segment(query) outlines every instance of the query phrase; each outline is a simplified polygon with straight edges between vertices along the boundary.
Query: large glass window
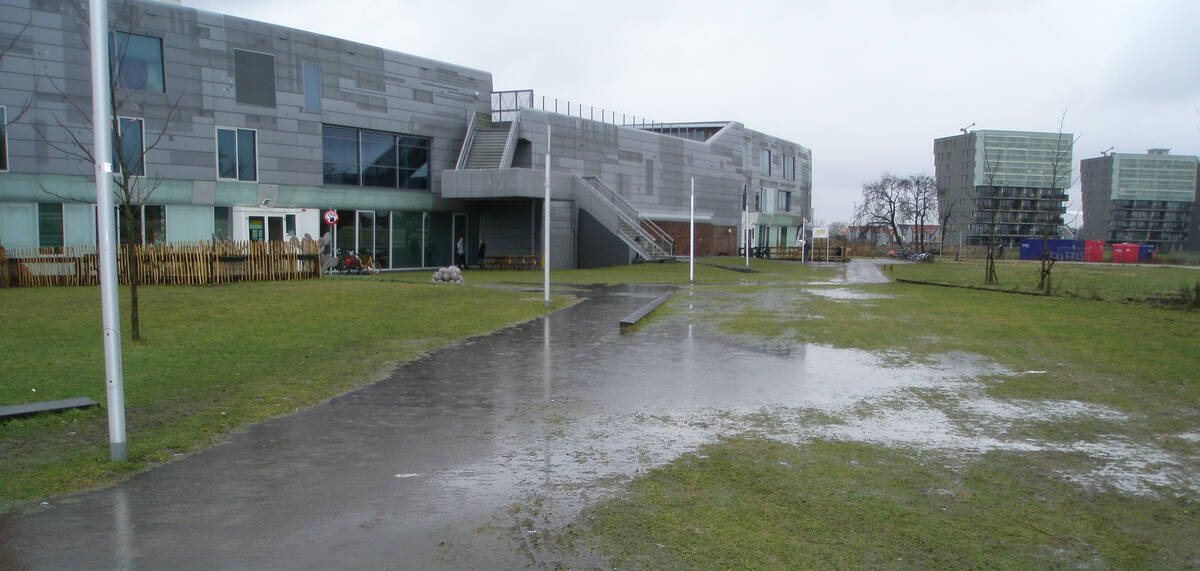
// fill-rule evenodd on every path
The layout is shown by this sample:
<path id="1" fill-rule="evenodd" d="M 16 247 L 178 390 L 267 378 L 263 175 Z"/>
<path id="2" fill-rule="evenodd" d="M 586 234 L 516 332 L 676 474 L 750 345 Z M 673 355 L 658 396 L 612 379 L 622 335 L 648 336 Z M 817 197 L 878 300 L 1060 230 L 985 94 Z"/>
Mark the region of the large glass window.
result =
<path id="1" fill-rule="evenodd" d="M 303 69 L 304 95 L 304 110 L 310 112 L 320 112 L 321 91 L 320 84 L 320 73 L 319 64 L 312 62 L 303 62 Z"/>
<path id="2" fill-rule="evenodd" d="M 110 71 L 115 77 L 117 86 L 123 88 L 161 92 L 165 91 L 162 39 L 155 37 L 118 31 L 114 31 L 110 36 Z"/>
<path id="3" fill-rule="evenodd" d="M 418 189 L 429 189 L 429 167 L 430 139 L 389 133 L 326 125 L 323 128 L 323 148 L 324 152 L 323 169 L 324 183 L 370 187 Z"/>
<path id="4" fill-rule="evenodd" d="M 234 74 L 236 97 L 238 103 L 272 107 L 276 105 L 274 59 L 273 55 L 234 49 Z"/>
<path id="5" fill-rule="evenodd" d="M 6 135 L 7 120 L 6 115 L 6 108 L 0 105 L 0 171 L 4 171 L 8 170 Z"/>
<path id="6" fill-rule="evenodd" d="M 358 131 L 354 129 L 324 125 L 323 130 L 323 164 L 324 182 L 328 184 L 349 185 L 359 186 L 359 176 Z"/>
<path id="7" fill-rule="evenodd" d="M 134 176 L 145 176 L 144 154 L 143 119 L 120 117 L 118 121 L 118 129 L 114 133 L 114 141 L 113 162 L 120 167 L 122 173 Z"/>
<path id="8" fill-rule="evenodd" d="M 364 165 L 362 181 L 362 186 L 383 187 L 397 187 L 397 152 L 396 137 L 390 134 L 364 131 L 361 135 L 361 146 Z"/>
<path id="9" fill-rule="evenodd" d="M 764 176 L 771 176 L 771 153 L 769 149 L 761 149 L 760 154 L 760 173 Z"/>
<path id="10" fill-rule="evenodd" d="M 118 239 L 121 244 L 128 244 L 128 237 L 126 233 L 126 226 L 127 222 L 125 214 L 126 209 L 132 214 L 133 242 L 149 244 L 166 242 L 166 225 L 165 206 L 161 205 L 127 206 L 121 205 L 116 207 L 116 212 Z"/>
<path id="11" fill-rule="evenodd" d="M 217 128 L 217 148 L 218 178 L 225 179 L 234 179 L 242 181 L 257 181 L 256 154 L 256 131 L 249 129 L 239 129 Z"/>
<path id="12" fill-rule="evenodd" d="M 63 205 L 59 203 L 38 203 L 38 221 L 39 247 L 43 248 L 63 246 Z"/>
<path id="13" fill-rule="evenodd" d="M 430 143 L 429 139 L 409 137 L 399 137 L 400 165 L 400 187 L 411 189 L 429 189 L 429 155 Z"/>

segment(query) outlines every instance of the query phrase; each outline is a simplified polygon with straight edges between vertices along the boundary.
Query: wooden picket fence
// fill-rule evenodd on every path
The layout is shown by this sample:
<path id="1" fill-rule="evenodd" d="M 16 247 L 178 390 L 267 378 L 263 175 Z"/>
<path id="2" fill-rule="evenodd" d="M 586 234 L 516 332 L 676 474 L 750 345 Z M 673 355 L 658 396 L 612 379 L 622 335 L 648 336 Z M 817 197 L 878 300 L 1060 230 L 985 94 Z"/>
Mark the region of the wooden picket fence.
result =
<path id="1" fill-rule="evenodd" d="M 276 281 L 320 277 L 319 251 L 316 242 L 182 242 L 133 246 L 132 254 L 137 257 L 136 267 L 140 284 L 155 285 L 194 285 L 226 283 L 240 281 Z M 0 249 L 0 287 L 25 287 L 99 285 L 99 267 L 95 246 L 70 246 L 57 248 Z M 117 272 L 120 284 L 127 284 L 129 261 L 124 247 L 119 247 L 117 259 Z"/>

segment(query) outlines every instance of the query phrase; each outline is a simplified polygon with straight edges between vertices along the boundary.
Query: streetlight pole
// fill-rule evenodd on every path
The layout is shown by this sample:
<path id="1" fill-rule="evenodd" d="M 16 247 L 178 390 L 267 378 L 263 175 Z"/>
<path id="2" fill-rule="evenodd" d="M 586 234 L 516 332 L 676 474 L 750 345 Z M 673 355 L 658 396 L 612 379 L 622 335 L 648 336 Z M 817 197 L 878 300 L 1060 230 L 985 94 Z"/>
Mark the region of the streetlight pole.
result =
<path id="1" fill-rule="evenodd" d="M 94 1 L 89 3 L 90 21 L 91 64 L 94 173 L 96 184 L 98 228 L 98 255 L 100 263 L 100 283 L 110 445 L 110 460 L 123 463 L 127 458 L 120 323 L 118 309 L 114 211 L 111 187 L 113 172 L 111 152 L 111 102 L 108 49 L 108 24 L 107 1 Z"/>

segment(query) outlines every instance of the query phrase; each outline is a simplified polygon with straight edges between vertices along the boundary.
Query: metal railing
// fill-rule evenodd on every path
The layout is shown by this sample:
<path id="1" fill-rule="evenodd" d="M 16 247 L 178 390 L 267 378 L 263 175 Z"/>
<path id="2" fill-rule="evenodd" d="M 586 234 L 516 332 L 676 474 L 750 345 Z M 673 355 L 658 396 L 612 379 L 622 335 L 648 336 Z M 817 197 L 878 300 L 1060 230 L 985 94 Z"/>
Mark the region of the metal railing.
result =
<path id="1" fill-rule="evenodd" d="M 649 244 L 653 248 L 639 253 L 649 259 L 658 256 L 666 257 L 674 255 L 674 239 L 664 230 L 652 221 L 641 216 L 635 207 L 595 176 L 575 177 L 617 215 L 618 219 Z"/>
<path id="2" fill-rule="evenodd" d="M 515 113 L 512 118 L 501 159 L 499 164 L 500 168 L 508 168 L 512 166 L 516 145 L 518 139 L 520 115 Z"/>
<path id="3" fill-rule="evenodd" d="M 469 114 L 468 128 L 460 151 L 458 159 L 455 166 L 455 170 L 460 170 L 464 168 L 468 159 L 470 148 L 473 142 L 476 130 L 476 125 L 479 114 L 473 112 Z"/>
<path id="4" fill-rule="evenodd" d="M 491 97 L 492 109 L 492 121 L 497 122 L 508 121 L 518 114 L 519 109 L 531 109 L 563 114 L 616 125 L 640 128 L 657 128 L 668 123 L 650 120 L 645 117 L 612 110 L 556 98 L 536 97 L 533 90 L 506 90 L 493 92 Z"/>

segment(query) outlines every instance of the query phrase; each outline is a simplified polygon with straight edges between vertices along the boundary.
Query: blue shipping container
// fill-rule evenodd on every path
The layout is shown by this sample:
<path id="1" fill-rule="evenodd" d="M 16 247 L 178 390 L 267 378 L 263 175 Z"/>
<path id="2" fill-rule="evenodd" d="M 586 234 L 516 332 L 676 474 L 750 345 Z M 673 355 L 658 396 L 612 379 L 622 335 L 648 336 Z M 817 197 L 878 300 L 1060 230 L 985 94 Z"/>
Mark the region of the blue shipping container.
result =
<path id="1" fill-rule="evenodd" d="M 1048 244 L 1052 257 L 1057 260 L 1064 261 L 1083 261 L 1084 255 L 1084 240 L 1051 239 Z"/>
<path id="2" fill-rule="evenodd" d="M 1020 254 L 1019 258 L 1022 260 L 1033 260 L 1040 259 L 1042 255 L 1042 239 L 1031 239 L 1027 238 L 1021 240 L 1020 249 Z"/>
<path id="3" fill-rule="evenodd" d="M 1149 262 L 1154 260 L 1154 244 L 1138 244 L 1138 262 Z"/>

